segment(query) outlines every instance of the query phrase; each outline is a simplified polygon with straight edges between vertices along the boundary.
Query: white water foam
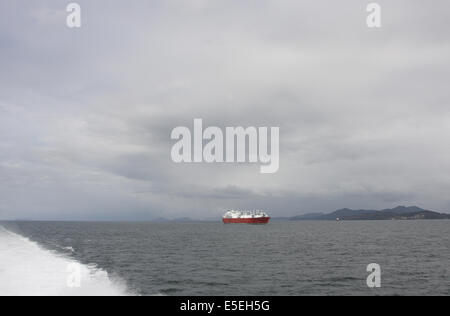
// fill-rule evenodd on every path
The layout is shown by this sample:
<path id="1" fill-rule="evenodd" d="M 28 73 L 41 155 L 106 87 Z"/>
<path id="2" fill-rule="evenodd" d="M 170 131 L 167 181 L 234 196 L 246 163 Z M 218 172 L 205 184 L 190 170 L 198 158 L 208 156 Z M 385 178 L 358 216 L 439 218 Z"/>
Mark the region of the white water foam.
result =
<path id="1" fill-rule="evenodd" d="M 0 226 L 0 296 L 14 296 L 18 295 L 23 296 L 121 296 L 128 295 L 126 288 L 121 282 L 112 281 L 109 277 L 107 272 L 83 264 L 79 264 L 74 260 L 42 248 L 36 243 L 26 238 L 11 232 Z M 78 269 L 80 282 L 73 287 L 74 283 L 70 283 L 72 271 L 70 267 L 74 267 L 75 265 Z"/>

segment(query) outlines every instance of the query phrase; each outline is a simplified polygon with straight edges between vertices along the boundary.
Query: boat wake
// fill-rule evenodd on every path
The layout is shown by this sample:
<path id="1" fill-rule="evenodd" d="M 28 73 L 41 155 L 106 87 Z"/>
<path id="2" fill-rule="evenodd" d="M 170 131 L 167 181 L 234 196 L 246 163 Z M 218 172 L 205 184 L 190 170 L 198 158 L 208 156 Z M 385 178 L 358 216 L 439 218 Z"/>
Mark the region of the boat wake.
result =
<path id="1" fill-rule="evenodd" d="M 80 264 L 74 260 L 42 248 L 36 243 L 26 238 L 11 232 L 0 226 L 0 296 L 123 296 L 129 294 L 124 283 L 118 280 L 112 280 L 107 272 L 84 264 Z"/>

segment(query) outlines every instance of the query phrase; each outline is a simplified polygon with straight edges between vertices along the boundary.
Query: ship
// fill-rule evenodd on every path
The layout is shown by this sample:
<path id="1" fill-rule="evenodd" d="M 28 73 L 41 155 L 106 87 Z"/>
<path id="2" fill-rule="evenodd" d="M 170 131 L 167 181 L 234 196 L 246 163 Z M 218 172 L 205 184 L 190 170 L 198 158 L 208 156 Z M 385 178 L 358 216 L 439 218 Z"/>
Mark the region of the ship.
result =
<path id="1" fill-rule="evenodd" d="M 258 211 L 247 211 L 229 210 L 223 217 L 223 223 L 226 224 L 268 224 L 270 220 L 269 216 L 266 212 L 257 210 Z"/>

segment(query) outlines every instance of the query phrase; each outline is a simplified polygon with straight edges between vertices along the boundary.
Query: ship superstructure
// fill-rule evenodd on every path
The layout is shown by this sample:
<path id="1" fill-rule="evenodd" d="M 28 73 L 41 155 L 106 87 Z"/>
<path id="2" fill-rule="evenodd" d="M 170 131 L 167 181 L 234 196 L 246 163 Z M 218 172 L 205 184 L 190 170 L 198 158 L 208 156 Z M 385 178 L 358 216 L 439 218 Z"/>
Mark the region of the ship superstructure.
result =
<path id="1" fill-rule="evenodd" d="M 257 224 L 266 224 L 270 221 L 270 217 L 266 212 L 259 210 L 249 211 L 233 210 L 229 210 L 223 217 L 223 222 L 227 224 L 230 223 L 234 223 Z"/>

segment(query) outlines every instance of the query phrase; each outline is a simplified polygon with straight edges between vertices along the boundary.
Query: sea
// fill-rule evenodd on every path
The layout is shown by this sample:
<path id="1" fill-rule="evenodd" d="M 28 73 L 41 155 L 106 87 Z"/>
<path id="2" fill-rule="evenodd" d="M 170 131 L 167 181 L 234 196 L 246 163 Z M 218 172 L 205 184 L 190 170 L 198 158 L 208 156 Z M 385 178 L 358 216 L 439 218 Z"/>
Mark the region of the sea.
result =
<path id="1" fill-rule="evenodd" d="M 153 223 L 71 222 L 0 222 L 0 295 L 63 295 L 126 296 L 131 295 L 154 296 L 250 296 L 369 295 L 450 295 L 450 220 L 419 221 L 323 221 L 273 222 L 267 225 L 227 225 L 217 222 Z M 379 266 L 379 287 L 374 287 L 368 265 L 374 263 Z"/>

